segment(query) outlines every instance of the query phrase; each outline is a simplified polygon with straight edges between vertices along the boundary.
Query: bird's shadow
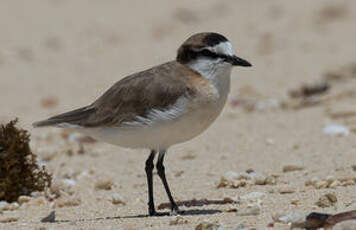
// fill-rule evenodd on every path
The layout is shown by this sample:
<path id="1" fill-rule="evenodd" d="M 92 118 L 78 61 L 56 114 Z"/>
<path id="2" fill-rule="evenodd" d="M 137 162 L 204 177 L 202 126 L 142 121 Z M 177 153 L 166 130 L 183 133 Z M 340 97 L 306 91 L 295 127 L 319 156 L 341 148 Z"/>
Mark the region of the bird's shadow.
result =
<path id="1" fill-rule="evenodd" d="M 202 199 L 196 200 L 198 199 L 185 200 L 187 201 L 181 201 L 177 202 L 177 206 L 194 207 L 210 205 L 215 205 L 232 204 L 236 204 L 237 202 L 231 199 L 227 198 L 226 198 L 222 200 L 216 200 Z M 158 210 L 165 209 L 169 209 L 170 207 L 170 203 L 163 203 L 157 206 Z"/>
<path id="2" fill-rule="evenodd" d="M 110 217 L 101 217 L 88 219 L 66 220 L 61 220 L 43 221 L 41 222 L 62 223 L 69 223 L 95 221 L 110 220 L 123 219 L 142 218 L 146 218 L 151 217 L 148 215 L 143 214 L 139 215 L 120 216 Z M 229 200 L 223 199 L 225 200 L 213 200 L 203 199 L 199 200 L 193 199 L 191 200 L 177 202 L 178 207 L 179 206 L 192 207 L 210 205 L 216 205 L 236 203 L 235 201 Z M 189 209 L 183 211 L 178 214 L 181 216 L 186 216 L 207 215 L 211 215 L 224 212 L 222 210 L 214 209 Z M 163 203 L 158 206 L 159 211 L 161 209 L 170 208 L 169 203 Z M 171 212 L 161 212 L 160 211 L 159 216 L 169 216 Z"/>

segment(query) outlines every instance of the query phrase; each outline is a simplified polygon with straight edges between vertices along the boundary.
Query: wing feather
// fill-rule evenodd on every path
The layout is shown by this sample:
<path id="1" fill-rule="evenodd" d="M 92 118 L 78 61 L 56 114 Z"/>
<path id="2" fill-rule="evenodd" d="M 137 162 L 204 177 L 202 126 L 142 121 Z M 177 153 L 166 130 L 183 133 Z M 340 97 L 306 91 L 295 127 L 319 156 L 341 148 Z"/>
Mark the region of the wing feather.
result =
<path id="1" fill-rule="evenodd" d="M 110 88 L 92 104 L 88 106 L 62 114 L 52 117 L 47 120 L 34 123 L 34 127 L 49 126 L 60 126 L 64 123 L 75 126 L 86 127 L 111 126 L 120 126 L 122 123 L 134 121 L 137 117 L 145 118 L 150 111 L 157 110 L 163 110 L 176 102 L 182 96 L 194 96 L 196 89 L 190 83 L 190 75 L 197 74 L 183 65 L 173 61 L 129 76 L 119 81 Z"/>

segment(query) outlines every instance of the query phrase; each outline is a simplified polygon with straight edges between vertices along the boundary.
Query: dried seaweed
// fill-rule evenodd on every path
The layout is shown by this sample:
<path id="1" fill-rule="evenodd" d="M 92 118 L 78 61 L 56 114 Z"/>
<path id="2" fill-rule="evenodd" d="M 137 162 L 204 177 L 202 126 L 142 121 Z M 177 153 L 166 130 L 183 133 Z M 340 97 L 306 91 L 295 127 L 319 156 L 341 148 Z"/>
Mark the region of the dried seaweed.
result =
<path id="1" fill-rule="evenodd" d="M 326 93 L 330 88 L 330 85 L 326 82 L 319 82 L 314 84 L 306 85 L 306 84 L 297 89 L 289 91 L 289 93 L 290 97 L 295 98 L 307 98 L 312 96 Z"/>
<path id="2" fill-rule="evenodd" d="M 7 124 L 0 126 L 0 200 L 4 200 L 8 202 L 12 202 L 17 200 L 20 195 L 29 195 L 34 191 L 43 191 L 46 186 L 50 186 L 51 182 L 51 175 L 46 172 L 44 168 L 40 168 L 36 162 L 36 157 L 32 152 L 29 146 L 30 136 L 26 130 L 16 128 L 15 126 L 18 120 L 16 119 Z"/>
<path id="3" fill-rule="evenodd" d="M 330 230 L 338 223 L 345 221 L 351 220 L 355 220 L 356 218 L 356 210 L 352 210 L 352 211 L 343 212 L 332 215 L 324 213 L 320 213 L 314 212 L 310 213 L 306 218 L 306 221 L 302 223 L 294 225 L 294 227 L 292 224 L 292 227 L 297 228 L 302 228 L 308 230 L 316 230 L 321 228 L 326 229 L 330 229 Z"/>

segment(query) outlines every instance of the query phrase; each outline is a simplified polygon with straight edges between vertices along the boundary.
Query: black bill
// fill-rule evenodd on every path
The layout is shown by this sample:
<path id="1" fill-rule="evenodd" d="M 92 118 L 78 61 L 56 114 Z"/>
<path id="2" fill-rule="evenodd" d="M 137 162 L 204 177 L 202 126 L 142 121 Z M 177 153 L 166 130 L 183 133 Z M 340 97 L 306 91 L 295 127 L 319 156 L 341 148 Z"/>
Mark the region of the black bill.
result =
<path id="1" fill-rule="evenodd" d="M 234 55 L 235 56 L 229 56 L 227 59 L 226 57 L 226 61 L 230 63 L 235 66 L 239 66 L 250 67 L 253 65 L 251 64 L 247 61 L 241 58 Z"/>

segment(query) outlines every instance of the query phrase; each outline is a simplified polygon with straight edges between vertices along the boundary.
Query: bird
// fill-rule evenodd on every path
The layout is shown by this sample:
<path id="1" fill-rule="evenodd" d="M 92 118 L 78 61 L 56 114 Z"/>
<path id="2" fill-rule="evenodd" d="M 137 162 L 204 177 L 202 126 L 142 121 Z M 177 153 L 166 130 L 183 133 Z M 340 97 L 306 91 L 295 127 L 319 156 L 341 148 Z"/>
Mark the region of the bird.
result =
<path id="1" fill-rule="evenodd" d="M 155 209 L 153 193 L 153 181 L 154 159 L 158 153 L 156 169 L 166 191 L 171 207 L 169 214 L 177 214 L 181 213 L 173 197 L 166 179 L 164 161 L 167 150 L 174 145 L 189 141 L 203 132 L 211 125 L 221 112 L 226 102 L 230 89 L 230 77 L 233 66 L 248 67 L 252 66 L 248 61 L 236 56 L 229 40 L 221 34 L 214 32 L 202 32 L 191 35 L 178 49 L 176 59 L 137 73 L 125 77 L 117 82 L 92 103 L 86 106 L 33 123 L 33 127 L 45 127 L 49 126 L 69 129 L 92 137 L 100 141 L 127 148 L 141 148 L 149 150 L 149 155 L 145 162 L 145 168 L 148 190 L 148 216 L 155 216 L 164 215 Z"/>

